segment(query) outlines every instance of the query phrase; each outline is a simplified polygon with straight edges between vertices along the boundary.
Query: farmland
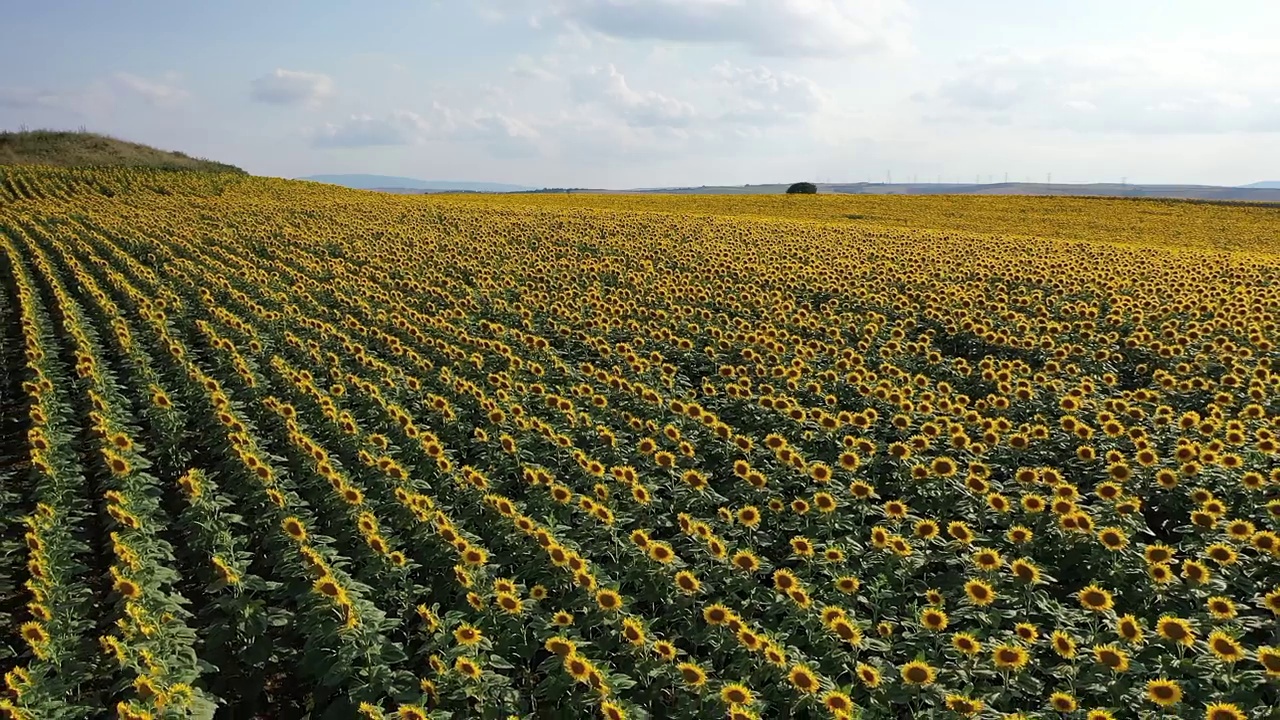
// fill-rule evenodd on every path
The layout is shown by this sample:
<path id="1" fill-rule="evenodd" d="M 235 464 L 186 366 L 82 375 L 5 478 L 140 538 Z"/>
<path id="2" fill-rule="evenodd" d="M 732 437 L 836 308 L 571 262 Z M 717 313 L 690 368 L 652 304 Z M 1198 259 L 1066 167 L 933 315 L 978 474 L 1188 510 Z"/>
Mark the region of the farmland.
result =
<path id="1" fill-rule="evenodd" d="M 563 718 L 1260 718 L 1280 702 L 1280 254 L 1280 209 L 1169 202 L 1017 197 L 395 196 L 244 175 L 146 170 L 0 168 L 0 608 L 3 711 L 13 718 L 174 717 Z"/>

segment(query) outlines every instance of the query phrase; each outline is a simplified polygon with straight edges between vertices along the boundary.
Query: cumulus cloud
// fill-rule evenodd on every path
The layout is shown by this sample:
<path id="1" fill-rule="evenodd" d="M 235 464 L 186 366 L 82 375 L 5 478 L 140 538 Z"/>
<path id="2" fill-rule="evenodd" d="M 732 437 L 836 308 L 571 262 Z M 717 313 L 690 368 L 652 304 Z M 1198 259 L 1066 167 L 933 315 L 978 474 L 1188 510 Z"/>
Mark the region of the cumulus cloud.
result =
<path id="1" fill-rule="evenodd" d="M 548 26 L 550 21 L 620 39 L 725 44 L 736 45 L 761 56 L 834 57 L 855 55 L 904 45 L 911 13 L 905 0 L 554 0 L 549 8 L 533 15 L 534 26 Z"/>
<path id="2" fill-rule="evenodd" d="M 335 91 L 332 79 L 328 76 L 323 74 L 289 70 L 278 68 L 272 72 L 251 81 L 250 97 L 255 101 L 269 104 L 286 105 L 304 105 L 315 106 L 333 95 Z"/>
<path id="3" fill-rule="evenodd" d="M 176 75 L 170 74 L 159 80 L 154 80 L 127 73 L 120 72 L 113 75 L 114 84 L 123 91 L 133 95 L 154 106 L 172 106 L 187 98 L 190 94 L 177 84 Z"/>
<path id="4" fill-rule="evenodd" d="M 1144 47 L 1084 47 L 1035 52 L 992 51 L 963 61 L 932 91 L 916 95 L 916 99 L 931 107 L 931 116 L 940 121 L 975 120 L 998 124 L 1009 124 L 1103 132 L 1152 133 L 1280 132 L 1280 77 L 1254 68 L 1275 67 L 1280 61 L 1280 52 L 1261 50 L 1244 59 L 1231 49 L 1164 46 Z"/>
<path id="5" fill-rule="evenodd" d="M 406 145 L 443 141 L 484 145 L 494 156 L 521 157 L 536 155 L 542 151 L 542 134 L 532 121 L 499 112 L 478 109 L 467 112 L 435 102 L 424 114 L 403 110 L 381 115 L 357 114 L 335 123 L 327 123 L 311 133 L 313 145 L 323 148 L 349 148 Z"/>
<path id="6" fill-rule="evenodd" d="M 35 110 L 87 119 L 97 118 L 121 106 L 141 104 L 156 110 L 167 110 L 179 107 L 191 94 L 180 85 L 176 73 L 167 73 L 155 79 L 123 72 L 118 72 L 98 79 L 83 87 L 54 90 L 25 87 L 0 87 L 0 108 L 30 111 Z"/>
<path id="7" fill-rule="evenodd" d="M 405 145 L 414 144 L 421 141 L 430 129 L 428 121 L 417 113 L 402 110 L 380 116 L 365 114 L 356 114 L 336 123 L 326 123 L 313 136 L 313 142 L 317 147 L 342 148 Z"/>
<path id="8" fill-rule="evenodd" d="M 720 119 L 751 125 L 767 125 L 813 115 L 823 110 L 830 103 L 827 94 L 811 79 L 785 72 L 776 72 L 764 67 L 740 67 L 726 61 L 713 68 L 713 75 L 727 94 L 725 102 L 726 110 Z"/>
<path id="9" fill-rule="evenodd" d="M 600 105 L 615 113 L 629 125 L 644 127 L 685 127 L 694 120 L 696 113 L 692 105 L 684 101 L 652 90 L 640 91 L 631 88 L 625 77 L 613 64 L 602 68 L 596 67 L 571 77 L 571 87 L 574 98 L 579 102 Z"/>

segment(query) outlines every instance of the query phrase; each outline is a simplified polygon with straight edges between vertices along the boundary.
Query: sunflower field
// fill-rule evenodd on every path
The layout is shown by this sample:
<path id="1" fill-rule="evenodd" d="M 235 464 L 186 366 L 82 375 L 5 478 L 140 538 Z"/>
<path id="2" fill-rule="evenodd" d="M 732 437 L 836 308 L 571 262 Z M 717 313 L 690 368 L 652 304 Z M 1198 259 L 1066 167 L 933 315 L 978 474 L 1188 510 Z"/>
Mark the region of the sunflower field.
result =
<path id="1" fill-rule="evenodd" d="M 948 197 L 401 196 L 275 179 L 162 171 L 0 168 L 0 660 L 0 717 L 21 718 L 747 718 L 1273 718 L 1280 699 L 1280 208 L 1103 199 Z"/>

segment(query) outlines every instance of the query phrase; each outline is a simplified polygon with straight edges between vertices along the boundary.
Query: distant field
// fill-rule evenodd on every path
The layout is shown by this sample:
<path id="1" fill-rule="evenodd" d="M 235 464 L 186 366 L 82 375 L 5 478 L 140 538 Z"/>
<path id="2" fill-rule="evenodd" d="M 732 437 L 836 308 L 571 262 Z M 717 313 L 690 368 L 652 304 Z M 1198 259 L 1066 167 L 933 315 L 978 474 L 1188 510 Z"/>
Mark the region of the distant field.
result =
<path id="1" fill-rule="evenodd" d="M 1279 208 L 1100 199 L 969 196 L 396 195 L 226 173 L 0 167 L 0 543 L 0 716 L 35 719 L 228 717 L 399 720 L 690 720 L 967 718 L 1260 720 L 1280 706 L 1280 265 Z"/>
<path id="2" fill-rule="evenodd" d="M 1269 253 L 1280 251 L 1280 205 L 1218 205 L 1170 200 L 1016 196 L 929 195 L 843 195 L 789 196 L 778 192 L 765 195 L 560 194 L 533 194 L 488 196 L 454 196 L 461 202 L 473 202 L 483 206 L 526 206 L 546 208 L 590 208 L 624 212 L 632 211 L 783 218 L 841 224 L 867 231 L 877 228 L 954 231 L 980 235 L 1002 235 L 1159 246 L 1169 248 L 1247 250 Z"/>
<path id="3" fill-rule="evenodd" d="M 1001 183 L 978 184 L 948 183 L 889 184 L 883 183 L 817 183 L 819 193 L 875 195 L 1005 195 L 1072 196 L 1181 199 L 1219 201 L 1280 202 L 1280 187 L 1233 187 L 1186 185 L 1077 184 Z M 788 184 L 762 185 L 638 189 L 618 192 L 635 193 L 686 194 L 784 194 Z"/>

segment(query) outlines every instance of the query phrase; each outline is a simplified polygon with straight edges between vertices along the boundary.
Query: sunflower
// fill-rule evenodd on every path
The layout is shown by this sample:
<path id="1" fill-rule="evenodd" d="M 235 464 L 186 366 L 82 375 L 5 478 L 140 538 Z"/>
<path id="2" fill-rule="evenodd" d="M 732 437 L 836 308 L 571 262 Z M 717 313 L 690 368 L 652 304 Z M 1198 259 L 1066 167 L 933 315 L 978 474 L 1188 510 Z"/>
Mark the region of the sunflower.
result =
<path id="1" fill-rule="evenodd" d="M 1128 670 L 1129 666 L 1129 658 L 1127 654 L 1116 646 L 1112 644 L 1093 646 L 1092 653 L 1096 662 L 1109 668 L 1116 672 L 1124 672 Z"/>
<path id="2" fill-rule="evenodd" d="M 615 703 L 608 701 L 602 701 L 600 707 L 602 717 L 606 720 L 626 720 L 629 716 L 621 706 Z"/>
<path id="3" fill-rule="evenodd" d="M 1246 720 L 1247 716 L 1236 704 L 1216 702 L 1207 706 L 1204 715 L 1205 720 Z"/>
<path id="4" fill-rule="evenodd" d="M 455 662 L 455 670 L 461 675 L 470 679 L 475 679 L 480 677 L 482 673 L 480 666 L 470 658 L 464 657 L 458 657 Z"/>
<path id="5" fill-rule="evenodd" d="M 512 615 L 519 615 L 523 613 L 524 609 L 524 602 L 517 596 L 510 593 L 497 593 L 496 598 L 496 604 L 506 613 Z"/>
<path id="6" fill-rule="evenodd" d="M 27 622 L 20 626 L 19 633 L 26 642 L 33 647 L 45 645 L 49 640 L 49 636 L 43 625 L 37 622 Z"/>
<path id="7" fill-rule="evenodd" d="M 1090 584 L 1081 590 L 1078 595 L 1079 602 L 1084 609 L 1096 612 L 1103 612 L 1110 609 L 1113 605 L 1113 598 L 1111 593 L 1096 584 Z"/>
<path id="8" fill-rule="evenodd" d="M 1040 580 L 1040 569 L 1031 561 L 1024 558 L 1018 558 L 1010 563 L 1010 569 L 1017 580 L 1025 584 L 1037 584 Z"/>
<path id="9" fill-rule="evenodd" d="M 1010 528 L 1006 533 L 1006 537 L 1012 544 L 1024 544 L 1031 541 L 1034 537 L 1034 531 L 1024 526 L 1018 525 Z"/>
<path id="10" fill-rule="evenodd" d="M 1196 634 L 1189 621 L 1169 615 L 1164 615 L 1156 622 L 1156 632 L 1161 638 L 1189 647 L 1195 644 Z"/>
<path id="11" fill-rule="evenodd" d="M 986 606 L 992 604 L 996 598 L 996 593 L 992 586 L 984 581 L 976 579 L 971 579 L 965 583 L 964 588 L 966 594 L 972 604 L 979 606 Z"/>
<path id="12" fill-rule="evenodd" d="M 909 508 L 907 504 L 899 500 L 890 500 L 884 504 L 884 512 L 887 517 L 894 520 L 901 520 L 905 518 L 909 512 Z"/>
<path id="13" fill-rule="evenodd" d="M 819 690 L 820 684 L 818 677 L 812 670 L 803 665 L 795 665 L 790 670 L 788 674 L 788 682 L 799 692 L 806 694 L 814 694 Z"/>
<path id="14" fill-rule="evenodd" d="M 759 509 L 755 506 L 746 506 L 739 509 L 737 513 L 738 522 L 742 525 L 749 528 L 753 528 L 757 526 L 761 518 Z"/>
<path id="15" fill-rule="evenodd" d="M 847 618 L 846 611 L 841 607 L 828 605 L 823 607 L 820 616 L 824 625 L 829 625 L 838 619 Z"/>
<path id="16" fill-rule="evenodd" d="M 854 624 L 843 618 L 838 618 L 829 625 L 831 631 L 843 641 L 856 648 L 861 645 L 863 638 L 861 630 Z"/>
<path id="17" fill-rule="evenodd" d="M 1206 565 L 1198 561 L 1192 560 L 1188 560 L 1182 563 L 1182 567 L 1181 576 L 1193 584 L 1203 584 L 1207 582 L 1211 576 L 1211 573 Z"/>
<path id="18" fill-rule="evenodd" d="M 900 669 L 900 674 L 903 681 L 910 685 L 928 686 L 935 682 L 936 678 L 936 670 L 925 662 L 921 661 L 913 661 L 903 665 Z"/>
<path id="19" fill-rule="evenodd" d="M 871 484 L 861 481 L 853 481 L 849 486 L 850 495 L 856 499 L 867 499 L 875 495 L 875 488 Z"/>
<path id="20" fill-rule="evenodd" d="M 1016 645 L 1003 644 L 995 647 L 992 652 L 992 657 L 997 669 L 1019 671 L 1026 666 L 1029 660 L 1029 655 L 1025 649 Z"/>
<path id="21" fill-rule="evenodd" d="M 601 610 L 610 611 L 616 611 L 622 606 L 622 596 L 617 592 L 610 589 L 602 589 L 597 592 L 595 596 L 596 603 Z"/>
<path id="22" fill-rule="evenodd" d="M 945 630 L 949 622 L 947 614 L 940 609 L 934 608 L 927 608 L 920 613 L 919 619 L 922 626 L 934 632 Z"/>
<path id="23" fill-rule="evenodd" d="M 1237 563 L 1238 555 L 1234 549 L 1227 545 L 1222 543 L 1216 543 L 1208 546 L 1205 550 L 1205 556 L 1215 561 L 1219 566 L 1224 567 Z"/>
<path id="24" fill-rule="evenodd" d="M 838 717 L 845 716 L 852 711 L 854 706 L 851 698 L 847 695 L 841 692 L 833 690 L 826 693 L 823 697 L 823 703 L 830 711 Z"/>
<path id="25" fill-rule="evenodd" d="M 1109 711 L 1104 709 L 1096 708 L 1088 711 L 1086 714 L 1085 720 L 1115 720 L 1114 715 Z"/>
<path id="26" fill-rule="evenodd" d="M 882 677 L 879 671 L 875 668 L 866 664 L 857 664 L 856 671 L 859 679 L 866 688 L 873 689 L 879 686 L 882 681 Z"/>
<path id="27" fill-rule="evenodd" d="M 290 516 L 285 518 L 282 522 L 282 528 L 287 535 L 296 542 L 300 543 L 306 540 L 307 534 L 305 527 L 301 520 L 295 517 Z"/>
<path id="28" fill-rule="evenodd" d="M 760 568 L 760 560 L 751 552 L 747 550 L 740 550 L 732 556 L 731 562 L 739 570 L 749 573 L 754 573 Z"/>
<path id="29" fill-rule="evenodd" d="M 754 695 L 750 689 L 744 685 L 739 683 L 730 683 L 723 686 L 719 695 L 722 702 L 726 705 L 751 705 L 754 701 Z"/>
<path id="30" fill-rule="evenodd" d="M 951 643 L 954 648 L 962 653 L 970 656 L 974 656 L 980 653 L 982 649 L 981 642 L 972 634 L 963 632 L 953 634 L 951 639 Z"/>
<path id="31" fill-rule="evenodd" d="M 1018 636 L 1022 640 L 1033 644 L 1039 636 L 1039 630 L 1033 623 L 1023 623 L 1018 623 L 1015 627 L 1015 632 Z"/>
<path id="32" fill-rule="evenodd" d="M 1273 556 L 1280 556 L 1280 535 L 1270 531 L 1259 531 L 1253 535 L 1250 541 L 1253 547 L 1261 552 L 1267 553 Z"/>
<path id="33" fill-rule="evenodd" d="M 791 552 L 800 557 L 813 557 L 813 542 L 808 541 L 810 539 L 803 536 L 797 536 L 791 539 Z"/>
<path id="34" fill-rule="evenodd" d="M 984 571 L 993 571 L 999 568 L 1003 563 L 1002 558 L 997 550 L 983 548 L 974 553 L 971 559 L 975 566 Z"/>
<path id="35" fill-rule="evenodd" d="M 646 636 L 643 626 L 639 621 L 634 618 L 628 617 L 623 620 L 622 635 L 627 642 L 634 646 L 641 647 L 645 644 Z"/>
<path id="36" fill-rule="evenodd" d="M 703 615 L 704 619 L 708 624 L 715 625 L 721 625 L 726 623 L 730 619 L 731 614 L 728 608 L 720 604 L 712 604 L 703 609 Z"/>
<path id="37" fill-rule="evenodd" d="M 964 522 L 958 521 L 954 521 L 948 524 L 947 529 L 948 534 L 955 540 L 961 544 L 966 545 L 972 542 L 974 537 L 972 530 Z"/>
<path id="38" fill-rule="evenodd" d="M 1206 603 L 1207 610 L 1212 617 L 1217 620 L 1229 620 L 1235 617 L 1237 613 L 1235 605 L 1229 598 L 1222 596 L 1213 596 L 1208 599 Z"/>
<path id="39" fill-rule="evenodd" d="M 1147 572 L 1152 581 L 1158 585 L 1166 585 L 1175 581 L 1175 574 L 1169 564 L 1165 563 L 1154 563 L 1147 566 Z"/>
<path id="40" fill-rule="evenodd" d="M 1036 514 L 1044 511 L 1047 502 L 1043 496 L 1033 493 L 1024 495 L 1021 499 L 1021 504 L 1024 510 L 1031 514 Z"/>
<path id="41" fill-rule="evenodd" d="M 799 586 L 799 581 L 792 571 L 785 569 L 780 569 L 774 572 L 773 577 L 774 587 L 781 592 L 789 592 Z"/>
<path id="42" fill-rule="evenodd" d="M 1170 707 L 1180 702 L 1183 694 L 1180 685 L 1175 681 L 1167 679 L 1154 679 L 1147 682 L 1145 691 L 1146 697 L 1149 701 L 1162 707 Z"/>
<path id="43" fill-rule="evenodd" d="M 677 668 L 685 685 L 695 688 L 699 688 L 705 685 L 707 678 L 705 671 L 695 663 L 687 662 L 678 664 Z"/>
<path id="44" fill-rule="evenodd" d="M 1155 543 L 1144 547 L 1144 557 L 1147 563 L 1153 564 L 1160 563 L 1168 563 L 1172 560 L 1176 551 L 1173 547 L 1160 543 Z"/>
<path id="45" fill-rule="evenodd" d="M 483 638 L 483 633 L 477 628 L 469 624 L 463 624 L 454 630 L 453 634 L 455 639 L 460 645 L 467 646 L 473 646 L 479 644 Z"/>
<path id="46" fill-rule="evenodd" d="M 141 587 L 135 582 L 127 578 L 120 577 L 114 583 L 113 588 L 116 592 L 125 598 L 130 599 L 136 599 L 141 596 Z"/>
<path id="47" fill-rule="evenodd" d="M 1225 632 L 1220 630 L 1212 631 L 1207 640 L 1209 648 L 1214 655 L 1224 662 L 1233 663 L 1244 658 L 1246 654 L 1239 642 Z"/>
<path id="48" fill-rule="evenodd" d="M 956 694 L 948 694 L 945 699 L 945 703 L 950 710 L 964 716 L 969 717 L 976 715 L 984 709 L 985 705 L 983 701 Z"/>
<path id="49" fill-rule="evenodd" d="M 655 541 L 650 543 L 647 548 L 647 552 L 650 558 L 660 563 L 665 564 L 671 563 L 676 557 L 675 552 L 668 543 Z"/>
<path id="50" fill-rule="evenodd" d="M 566 627 L 572 625 L 574 621 L 574 617 L 572 613 L 561 609 L 554 614 L 552 621 L 555 626 L 562 627 Z"/>
<path id="51" fill-rule="evenodd" d="M 586 682 L 595 668 L 590 662 L 575 653 L 571 653 L 563 657 L 564 668 L 576 682 Z"/>
<path id="52" fill-rule="evenodd" d="M 1103 547 L 1110 551 L 1115 552 L 1122 550 L 1130 543 L 1127 535 L 1121 528 L 1115 527 L 1105 527 L 1098 530 L 1097 535 L 1097 539 Z"/>
<path id="53" fill-rule="evenodd" d="M 1117 633 L 1126 641 L 1132 644 L 1142 643 L 1144 633 L 1140 622 L 1133 614 L 1126 614 L 1117 619 L 1116 626 Z"/>
<path id="54" fill-rule="evenodd" d="M 697 577 L 690 571 L 686 570 L 681 570 L 676 573 L 675 578 L 675 583 L 680 592 L 687 595 L 693 595 L 698 593 L 701 587 L 701 584 Z"/>
<path id="55" fill-rule="evenodd" d="M 919 539 L 926 540 L 932 539 L 938 536 L 940 532 L 940 527 L 936 521 L 928 519 L 923 519 L 918 521 L 914 525 L 914 536 Z"/>
<path id="56" fill-rule="evenodd" d="M 857 592 L 861 585 L 860 581 L 857 577 L 849 575 L 837 577 L 834 583 L 836 589 L 840 592 L 847 595 L 851 595 Z M 1276 592 L 1280 593 L 1280 589 Z"/>
<path id="57" fill-rule="evenodd" d="M 1065 631 L 1058 629 L 1051 632 L 1050 641 L 1055 653 L 1066 659 L 1070 659 L 1074 657 L 1076 653 L 1076 641 Z"/>
<path id="58" fill-rule="evenodd" d="M 1263 668 L 1266 674 L 1271 677 L 1280 677 L 1280 648 L 1268 646 L 1260 646 L 1257 651 L 1257 661 Z"/>
<path id="59" fill-rule="evenodd" d="M 1069 713 L 1074 712 L 1077 708 L 1077 702 L 1072 694 L 1064 692 L 1054 692 L 1049 696 L 1048 701 L 1049 706 L 1054 710 L 1061 713 Z"/>

